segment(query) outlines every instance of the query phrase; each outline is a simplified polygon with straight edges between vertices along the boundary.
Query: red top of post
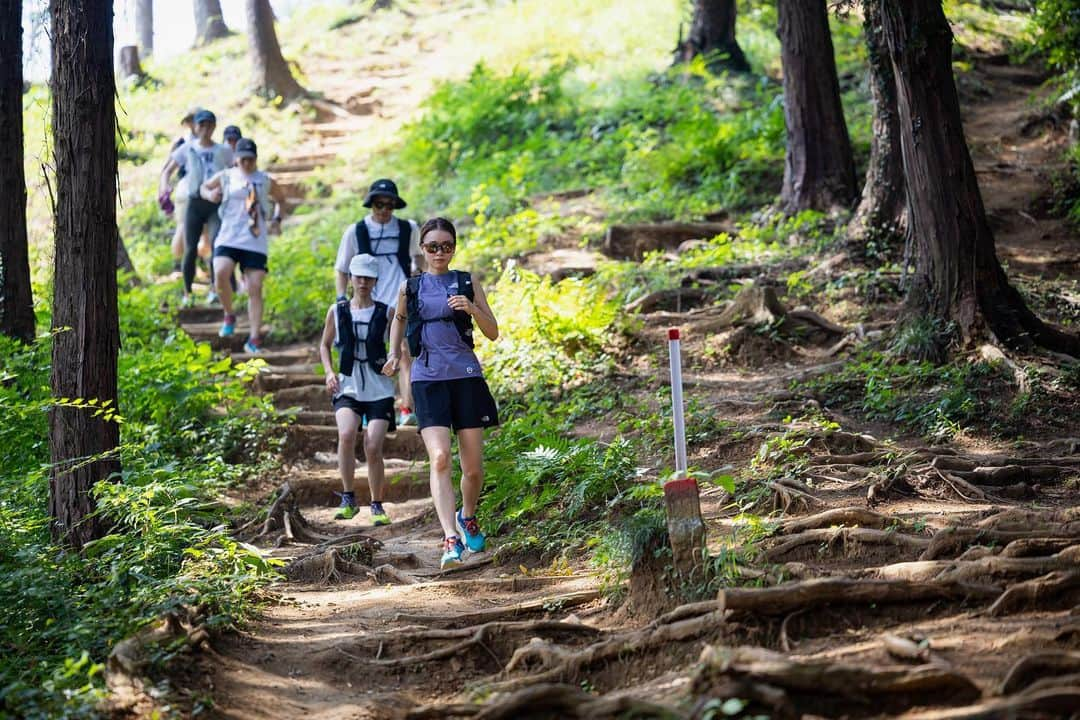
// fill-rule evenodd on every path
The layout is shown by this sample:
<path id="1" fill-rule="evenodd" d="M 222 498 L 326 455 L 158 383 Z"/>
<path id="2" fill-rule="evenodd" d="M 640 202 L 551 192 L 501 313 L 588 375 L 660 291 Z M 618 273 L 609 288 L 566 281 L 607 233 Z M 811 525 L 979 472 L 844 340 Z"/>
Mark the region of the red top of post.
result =
<path id="1" fill-rule="evenodd" d="M 673 327 L 668 329 L 668 336 L 669 340 L 680 340 L 680 331 L 678 327 Z"/>

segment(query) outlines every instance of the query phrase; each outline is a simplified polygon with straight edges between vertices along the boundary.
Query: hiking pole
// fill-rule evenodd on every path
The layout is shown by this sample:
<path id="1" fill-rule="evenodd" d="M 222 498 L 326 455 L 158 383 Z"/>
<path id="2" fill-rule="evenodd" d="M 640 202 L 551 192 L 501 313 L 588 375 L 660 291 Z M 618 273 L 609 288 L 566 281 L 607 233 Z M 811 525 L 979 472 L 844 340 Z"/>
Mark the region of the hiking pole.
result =
<path id="1" fill-rule="evenodd" d="M 680 332 L 678 328 L 670 328 L 668 332 L 669 344 L 675 452 L 675 471 L 672 478 L 663 485 L 667 514 L 667 523 L 675 567 L 683 581 L 683 588 L 687 591 L 692 589 L 691 580 L 700 575 L 704 559 L 706 534 L 701 516 L 699 490 L 696 480 L 688 476 L 681 362 Z"/>

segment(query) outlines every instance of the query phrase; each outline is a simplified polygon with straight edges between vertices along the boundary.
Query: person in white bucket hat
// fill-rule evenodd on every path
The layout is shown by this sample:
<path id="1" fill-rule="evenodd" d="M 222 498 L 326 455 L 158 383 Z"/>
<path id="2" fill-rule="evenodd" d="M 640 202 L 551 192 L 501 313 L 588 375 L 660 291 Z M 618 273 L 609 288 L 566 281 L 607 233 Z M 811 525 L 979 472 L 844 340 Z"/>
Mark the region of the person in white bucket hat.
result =
<path id="1" fill-rule="evenodd" d="M 353 293 L 350 303 L 335 303 L 328 308 L 320 349 L 320 356 L 338 430 L 338 460 L 343 489 L 341 503 L 335 519 L 350 520 L 359 512 L 354 486 L 356 436 L 361 427 L 365 427 L 364 450 L 370 494 L 371 520 L 375 526 L 390 524 L 390 519 L 382 506 L 386 484 L 383 448 L 386 435 L 396 429 L 393 380 L 381 373 L 387 358 L 387 338 L 393 309 L 372 297 L 380 275 L 377 259 L 369 254 L 357 254 L 351 258 L 348 267 Z M 334 365 L 332 350 L 338 349 L 338 364 Z"/>

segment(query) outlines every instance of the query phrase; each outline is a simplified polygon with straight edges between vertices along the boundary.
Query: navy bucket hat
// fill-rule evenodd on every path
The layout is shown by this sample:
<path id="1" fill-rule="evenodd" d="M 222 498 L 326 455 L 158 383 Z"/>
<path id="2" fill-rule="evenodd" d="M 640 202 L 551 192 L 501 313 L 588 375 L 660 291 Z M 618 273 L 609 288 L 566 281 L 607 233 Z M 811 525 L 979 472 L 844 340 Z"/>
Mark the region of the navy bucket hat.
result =
<path id="1" fill-rule="evenodd" d="M 406 207 L 407 203 L 399 196 L 397 186 L 392 180 L 386 179 L 379 179 L 372 184 L 363 202 L 363 206 L 370 208 L 375 197 L 382 196 L 390 198 L 394 201 L 396 209 L 401 209 Z"/>

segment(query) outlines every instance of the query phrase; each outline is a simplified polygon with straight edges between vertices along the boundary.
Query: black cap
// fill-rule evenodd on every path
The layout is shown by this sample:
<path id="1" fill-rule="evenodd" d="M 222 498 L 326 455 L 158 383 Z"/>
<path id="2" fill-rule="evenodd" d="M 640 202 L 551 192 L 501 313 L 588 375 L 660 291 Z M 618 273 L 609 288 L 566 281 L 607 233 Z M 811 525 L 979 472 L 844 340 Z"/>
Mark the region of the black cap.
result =
<path id="1" fill-rule="evenodd" d="M 204 109 L 197 112 L 194 116 L 193 120 L 196 125 L 207 122 L 211 122 L 216 123 L 216 117 L 214 113 Z"/>
<path id="2" fill-rule="evenodd" d="M 236 125 L 227 125 L 223 132 L 223 136 L 225 140 L 234 139 L 239 140 L 242 136 L 241 130 Z"/>
<path id="3" fill-rule="evenodd" d="M 238 158 L 253 158 L 257 157 L 257 147 L 255 142 L 249 138 L 241 138 L 237 143 L 235 150 L 235 156 Z"/>
<path id="4" fill-rule="evenodd" d="M 371 207 L 373 199 L 378 196 L 388 197 L 394 200 L 396 209 L 406 208 L 407 204 L 398 194 L 398 190 L 396 185 L 391 179 L 378 179 L 371 185 L 363 203 L 363 207 Z"/>

